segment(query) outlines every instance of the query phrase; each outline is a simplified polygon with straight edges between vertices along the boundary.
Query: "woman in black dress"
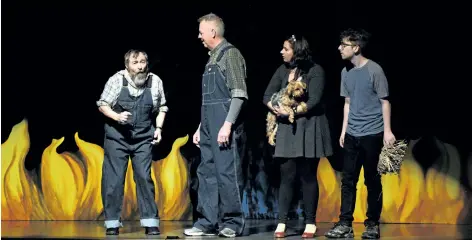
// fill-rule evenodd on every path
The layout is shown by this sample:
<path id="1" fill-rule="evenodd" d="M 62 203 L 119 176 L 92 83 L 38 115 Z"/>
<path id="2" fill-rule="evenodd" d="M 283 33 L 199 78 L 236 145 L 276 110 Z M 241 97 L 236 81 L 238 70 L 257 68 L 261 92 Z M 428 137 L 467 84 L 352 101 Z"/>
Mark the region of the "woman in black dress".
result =
<path id="1" fill-rule="evenodd" d="M 312 61 L 308 42 L 303 37 L 293 36 L 284 41 L 283 48 L 281 52 L 284 62 L 275 72 L 265 92 L 263 101 L 273 113 L 277 115 L 278 127 L 276 135 L 276 140 L 274 158 L 280 163 L 281 181 L 279 192 L 279 223 L 275 232 L 275 237 L 285 237 L 287 216 L 295 187 L 294 185 L 296 178 L 300 178 L 302 185 L 302 190 L 306 216 L 306 227 L 302 237 L 307 238 L 313 237 L 316 231 L 316 214 L 319 192 L 317 178 L 317 169 L 320 157 L 329 157 L 333 153 L 329 127 L 322 101 L 325 81 L 323 68 Z M 291 81 L 303 81 L 307 84 L 305 98 L 308 110 L 305 114 L 296 113 L 294 122 L 290 123 L 284 110 L 272 105 L 271 100 L 272 95 L 286 86 Z"/>

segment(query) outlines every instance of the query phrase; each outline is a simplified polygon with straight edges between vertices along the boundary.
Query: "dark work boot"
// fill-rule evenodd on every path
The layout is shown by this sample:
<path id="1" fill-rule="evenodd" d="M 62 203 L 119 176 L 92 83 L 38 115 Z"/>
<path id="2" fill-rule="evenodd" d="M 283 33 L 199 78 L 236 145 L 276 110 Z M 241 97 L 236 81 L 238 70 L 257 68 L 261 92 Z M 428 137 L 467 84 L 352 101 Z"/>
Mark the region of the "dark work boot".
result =
<path id="1" fill-rule="evenodd" d="M 148 235 L 159 235 L 160 233 L 159 228 L 157 227 L 145 227 L 145 234 Z"/>
<path id="2" fill-rule="evenodd" d="M 106 235 L 119 235 L 119 228 L 107 228 L 106 231 Z"/>

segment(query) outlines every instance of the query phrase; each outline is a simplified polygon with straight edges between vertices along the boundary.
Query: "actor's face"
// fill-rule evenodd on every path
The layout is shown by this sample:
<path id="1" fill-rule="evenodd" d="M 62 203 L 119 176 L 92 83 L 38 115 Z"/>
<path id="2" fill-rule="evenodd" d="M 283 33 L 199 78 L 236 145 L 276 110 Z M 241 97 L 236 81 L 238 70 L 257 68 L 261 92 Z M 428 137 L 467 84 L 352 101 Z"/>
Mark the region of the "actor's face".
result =
<path id="1" fill-rule="evenodd" d="M 293 58 L 293 49 L 291 45 L 288 41 L 285 41 L 283 45 L 283 47 L 280 53 L 281 53 L 284 61 L 286 62 L 290 62 Z"/>
<path id="2" fill-rule="evenodd" d="M 140 54 L 135 57 L 131 55 L 129 61 L 127 68 L 128 71 L 131 77 L 134 82 L 138 87 L 144 84 L 147 74 L 147 61 L 145 57 L 142 53 L 138 53 Z"/>
<path id="3" fill-rule="evenodd" d="M 357 52 L 359 47 L 354 43 L 349 41 L 347 38 L 344 38 L 338 48 L 338 49 L 340 52 L 342 59 L 347 60 L 351 59 L 356 53 Z"/>
<path id="4" fill-rule="evenodd" d="M 211 22 L 205 21 L 201 21 L 199 25 L 199 33 L 198 37 L 202 42 L 205 47 L 211 50 L 213 48 L 212 43 L 216 35 L 216 32 L 214 28 L 214 24 Z"/>

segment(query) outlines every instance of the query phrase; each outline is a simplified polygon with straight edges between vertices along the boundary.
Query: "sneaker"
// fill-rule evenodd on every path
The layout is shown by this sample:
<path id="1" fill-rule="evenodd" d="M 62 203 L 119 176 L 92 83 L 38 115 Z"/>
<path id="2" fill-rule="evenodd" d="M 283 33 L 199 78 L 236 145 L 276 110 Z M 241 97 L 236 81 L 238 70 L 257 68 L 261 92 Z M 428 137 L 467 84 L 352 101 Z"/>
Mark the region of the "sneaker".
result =
<path id="1" fill-rule="evenodd" d="M 354 236 L 354 234 L 352 226 L 348 226 L 347 224 L 340 223 L 336 223 L 334 227 L 327 232 L 325 233 L 325 237 L 330 238 L 353 238 Z"/>
<path id="2" fill-rule="evenodd" d="M 379 225 L 375 224 L 366 224 L 366 226 L 365 230 L 362 235 L 362 238 L 365 239 L 375 239 L 380 238 L 380 234 Z"/>
<path id="3" fill-rule="evenodd" d="M 217 234 L 209 232 L 205 232 L 202 230 L 198 228 L 194 227 L 190 228 L 192 229 L 186 229 L 184 230 L 184 234 L 188 236 L 214 236 Z"/>
<path id="4" fill-rule="evenodd" d="M 236 237 L 236 232 L 233 230 L 229 228 L 225 228 L 223 229 L 219 232 L 219 236 L 227 237 L 228 238 L 232 238 Z"/>

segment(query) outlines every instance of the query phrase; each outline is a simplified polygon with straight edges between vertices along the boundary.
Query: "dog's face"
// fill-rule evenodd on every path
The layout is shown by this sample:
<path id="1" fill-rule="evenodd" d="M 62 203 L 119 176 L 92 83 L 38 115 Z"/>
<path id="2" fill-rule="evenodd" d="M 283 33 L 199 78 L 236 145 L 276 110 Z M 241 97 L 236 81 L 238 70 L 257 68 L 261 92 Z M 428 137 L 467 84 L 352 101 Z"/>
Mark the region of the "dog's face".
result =
<path id="1" fill-rule="evenodd" d="M 306 83 L 305 83 L 301 81 L 293 81 L 289 83 L 287 87 L 287 93 L 291 96 L 295 98 L 298 98 L 303 96 L 305 92 L 306 87 Z"/>

